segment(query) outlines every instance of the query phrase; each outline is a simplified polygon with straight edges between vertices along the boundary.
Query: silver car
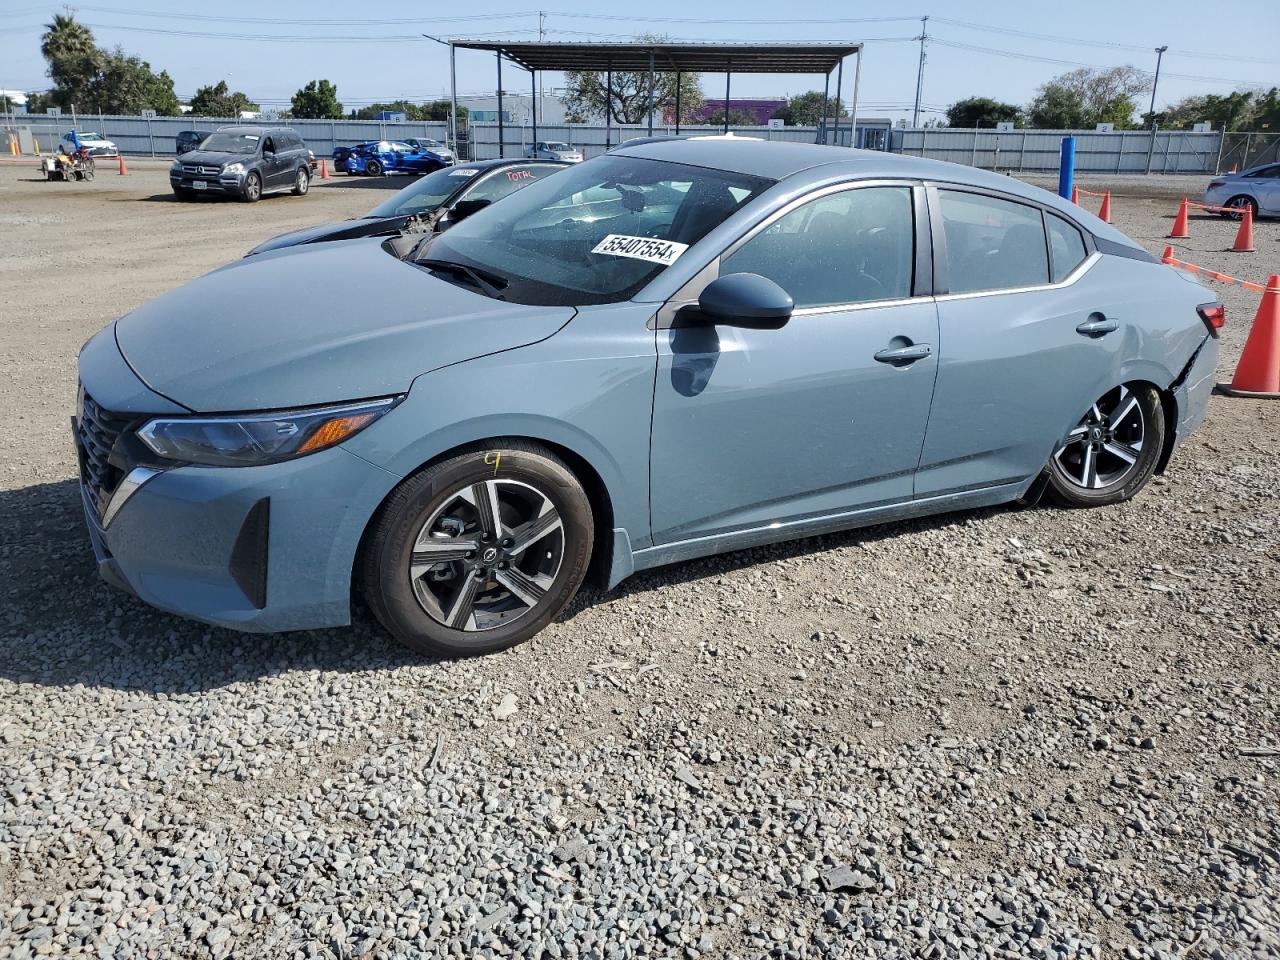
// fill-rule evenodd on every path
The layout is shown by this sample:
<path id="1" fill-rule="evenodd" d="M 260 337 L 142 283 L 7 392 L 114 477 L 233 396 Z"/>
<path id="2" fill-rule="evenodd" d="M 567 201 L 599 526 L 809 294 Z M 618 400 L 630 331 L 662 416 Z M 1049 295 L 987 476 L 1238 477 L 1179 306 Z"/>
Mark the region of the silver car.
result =
<path id="1" fill-rule="evenodd" d="M 580 162 L 584 159 L 581 151 L 564 142 L 558 141 L 538 141 L 525 149 L 524 154 L 525 158 L 554 160 L 574 163 Z"/>
<path id="2" fill-rule="evenodd" d="M 1237 173 L 1216 177 L 1210 183 L 1205 192 L 1203 202 L 1208 205 L 1237 208 L 1242 211 L 1247 207 L 1252 211 L 1253 216 L 1280 216 L 1280 163 L 1272 163 L 1251 168 Z"/>

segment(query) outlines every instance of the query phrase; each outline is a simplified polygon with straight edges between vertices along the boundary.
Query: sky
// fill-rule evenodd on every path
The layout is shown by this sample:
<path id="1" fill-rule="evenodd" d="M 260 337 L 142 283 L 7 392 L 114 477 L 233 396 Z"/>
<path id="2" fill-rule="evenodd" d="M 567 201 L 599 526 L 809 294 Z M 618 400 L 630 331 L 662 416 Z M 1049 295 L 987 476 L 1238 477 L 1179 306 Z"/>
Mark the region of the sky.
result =
<path id="1" fill-rule="evenodd" d="M 164 0 L 99 0 L 69 7 L 105 47 L 121 46 L 171 74 L 180 98 L 188 99 L 197 87 L 222 80 L 264 106 L 286 106 L 292 94 L 310 79 L 329 78 L 348 109 L 375 101 L 432 99 L 449 96 L 448 49 L 421 36 L 538 40 L 540 22 L 545 39 L 563 41 L 628 40 L 646 32 L 692 41 L 864 41 L 859 115 L 910 119 L 916 88 L 922 15 L 928 20 L 921 122 L 938 116 L 955 100 L 978 95 L 1025 105 L 1051 77 L 1081 65 L 1104 67 L 1127 64 L 1149 71 L 1155 68 L 1155 46 L 1166 45 L 1157 95 L 1158 109 L 1187 95 L 1280 84 L 1280 0 L 1141 0 L 1078 0 L 1070 6 L 1038 0 L 893 0 L 864 0 L 860 3 L 746 0 L 650 0 L 638 5 L 590 0 L 540 0 L 542 13 L 527 0 L 469 0 L 464 4 L 353 4 L 346 0 L 226 0 L 195 6 Z M 41 90 L 49 85 L 38 45 L 43 26 L 67 4 L 0 0 L 0 89 Z M 733 96 L 762 97 L 821 89 L 821 77 L 745 74 L 733 80 Z M 497 81 L 491 54 L 460 50 L 457 60 L 459 94 L 493 93 Z M 706 96 L 723 96 L 723 78 L 703 75 Z M 519 93 L 528 81 L 508 67 L 505 86 Z M 853 62 L 845 69 L 845 100 L 851 94 Z M 560 85 L 558 75 L 545 76 L 547 91 Z"/>

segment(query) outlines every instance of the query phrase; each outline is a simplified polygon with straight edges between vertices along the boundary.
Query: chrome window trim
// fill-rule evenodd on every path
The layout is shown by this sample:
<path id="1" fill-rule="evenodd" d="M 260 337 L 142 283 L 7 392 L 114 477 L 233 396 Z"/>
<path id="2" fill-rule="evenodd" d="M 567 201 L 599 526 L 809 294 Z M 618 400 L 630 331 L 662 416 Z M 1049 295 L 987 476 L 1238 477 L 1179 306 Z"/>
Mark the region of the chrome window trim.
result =
<path id="1" fill-rule="evenodd" d="M 999 288 L 988 290 L 941 294 L 937 295 L 933 298 L 936 302 L 942 302 L 975 298 L 1061 289 L 1073 285 L 1103 256 L 1095 250 L 1090 253 L 1064 280 L 1054 283 L 1012 288 Z"/>
<path id="2" fill-rule="evenodd" d="M 896 298 L 853 302 L 849 303 L 798 308 L 793 311 L 792 317 L 813 316 L 834 313 L 842 313 L 870 309 L 900 306 L 934 299 L 930 294 L 903 298 Z"/>

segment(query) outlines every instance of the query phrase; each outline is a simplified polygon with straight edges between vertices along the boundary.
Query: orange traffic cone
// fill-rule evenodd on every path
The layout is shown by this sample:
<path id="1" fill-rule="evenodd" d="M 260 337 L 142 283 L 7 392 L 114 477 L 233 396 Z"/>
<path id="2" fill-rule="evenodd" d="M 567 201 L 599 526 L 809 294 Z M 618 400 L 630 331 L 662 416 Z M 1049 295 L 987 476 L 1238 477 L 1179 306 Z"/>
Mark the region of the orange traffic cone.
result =
<path id="1" fill-rule="evenodd" d="M 128 171 L 123 154 L 118 154 L 119 167 L 118 171 L 118 175 L 123 176 L 128 174 Z"/>
<path id="2" fill-rule="evenodd" d="M 1079 201 L 1078 197 L 1079 197 L 1078 187 L 1073 185 L 1072 189 L 1071 198 L 1071 203 L 1078 205 Z"/>
<path id="3" fill-rule="evenodd" d="M 1271 275 L 1267 283 L 1267 287 L 1252 325 L 1231 384 L 1218 384 L 1219 392 L 1235 396 L 1269 398 L 1280 398 L 1280 275 Z"/>
<path id="4" fill-rule="evenodd" d="M 1238 172 L 1238 165 L 1234 163 L 1233 164 L 1229 171 L 1229 174 L 1234 174 Z"/>
<path id="5" fill-rule="evenodd" d="M 1099 216 L 1100 219 L 1109 224 L 1112 222 L 1111 215 L 1111 197 L 1109 191 L 1104 193 Z"/>
<path id="6" fill-rule="evenodd" d="M 1253 237 L 1253 218 L 1251 206 L 1245 205 L 1240 227 L 1233 245 L 1230 249 L 1233 252 L 1255 252 Z"/>
<path id="7" fill-rule="evenodd" d="M 330 178 L 327 166 L 327 161 L 322 158 L 320 168 L 320 179 L 324 180 Z"/>
<path id="8" fill-rule="evenodd" d="M 1185 196 L 1180 205 L 1173 228 L 1167 238 L 1189 238 L 1189 201 Z"/>

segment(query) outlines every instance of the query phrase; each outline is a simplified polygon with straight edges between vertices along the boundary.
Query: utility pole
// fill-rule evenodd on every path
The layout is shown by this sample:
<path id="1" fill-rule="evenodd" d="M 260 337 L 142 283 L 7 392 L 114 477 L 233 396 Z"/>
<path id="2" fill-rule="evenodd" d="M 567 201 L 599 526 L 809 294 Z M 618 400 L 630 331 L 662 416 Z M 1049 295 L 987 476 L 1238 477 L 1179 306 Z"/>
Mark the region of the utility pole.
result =
<path id="1" fill-rule="evenodd" d="M 921 105 L 923 77 L 926 58 L 927 24 L 928 16 L 921 16 L 922 26 L 922 31 L 919 38 L 920 46 L 917 85 L 913 115 L 913 128 L 918 128 Z"/>
<path id="2" fill-rule="evenodd" d="M 538 102 L 535 106 L 535 112 L 541 112 L 541 108 L 543 100 L 543 90 L 541 73 L 539 73 L 538 81 L 537 98 Z M 543 42 L 545 35 L 544 25 L 545 21 L 545 12 L 541 10 L 538 11 L 539 23 L 539 42 Z"/>
<path id="3" fill-rule="evenodd" d="M 1153 84 L 1150 108 L 1150 138 L 1146 169 L 1146 174 L 1151 172 L 1155 142 L 1158 126 L 1155 113 L 1155 105 L 1160 71 L 1163 53 L 1167 51 L 1168 45 L 1156 47 L 1157 61 Z"/>

